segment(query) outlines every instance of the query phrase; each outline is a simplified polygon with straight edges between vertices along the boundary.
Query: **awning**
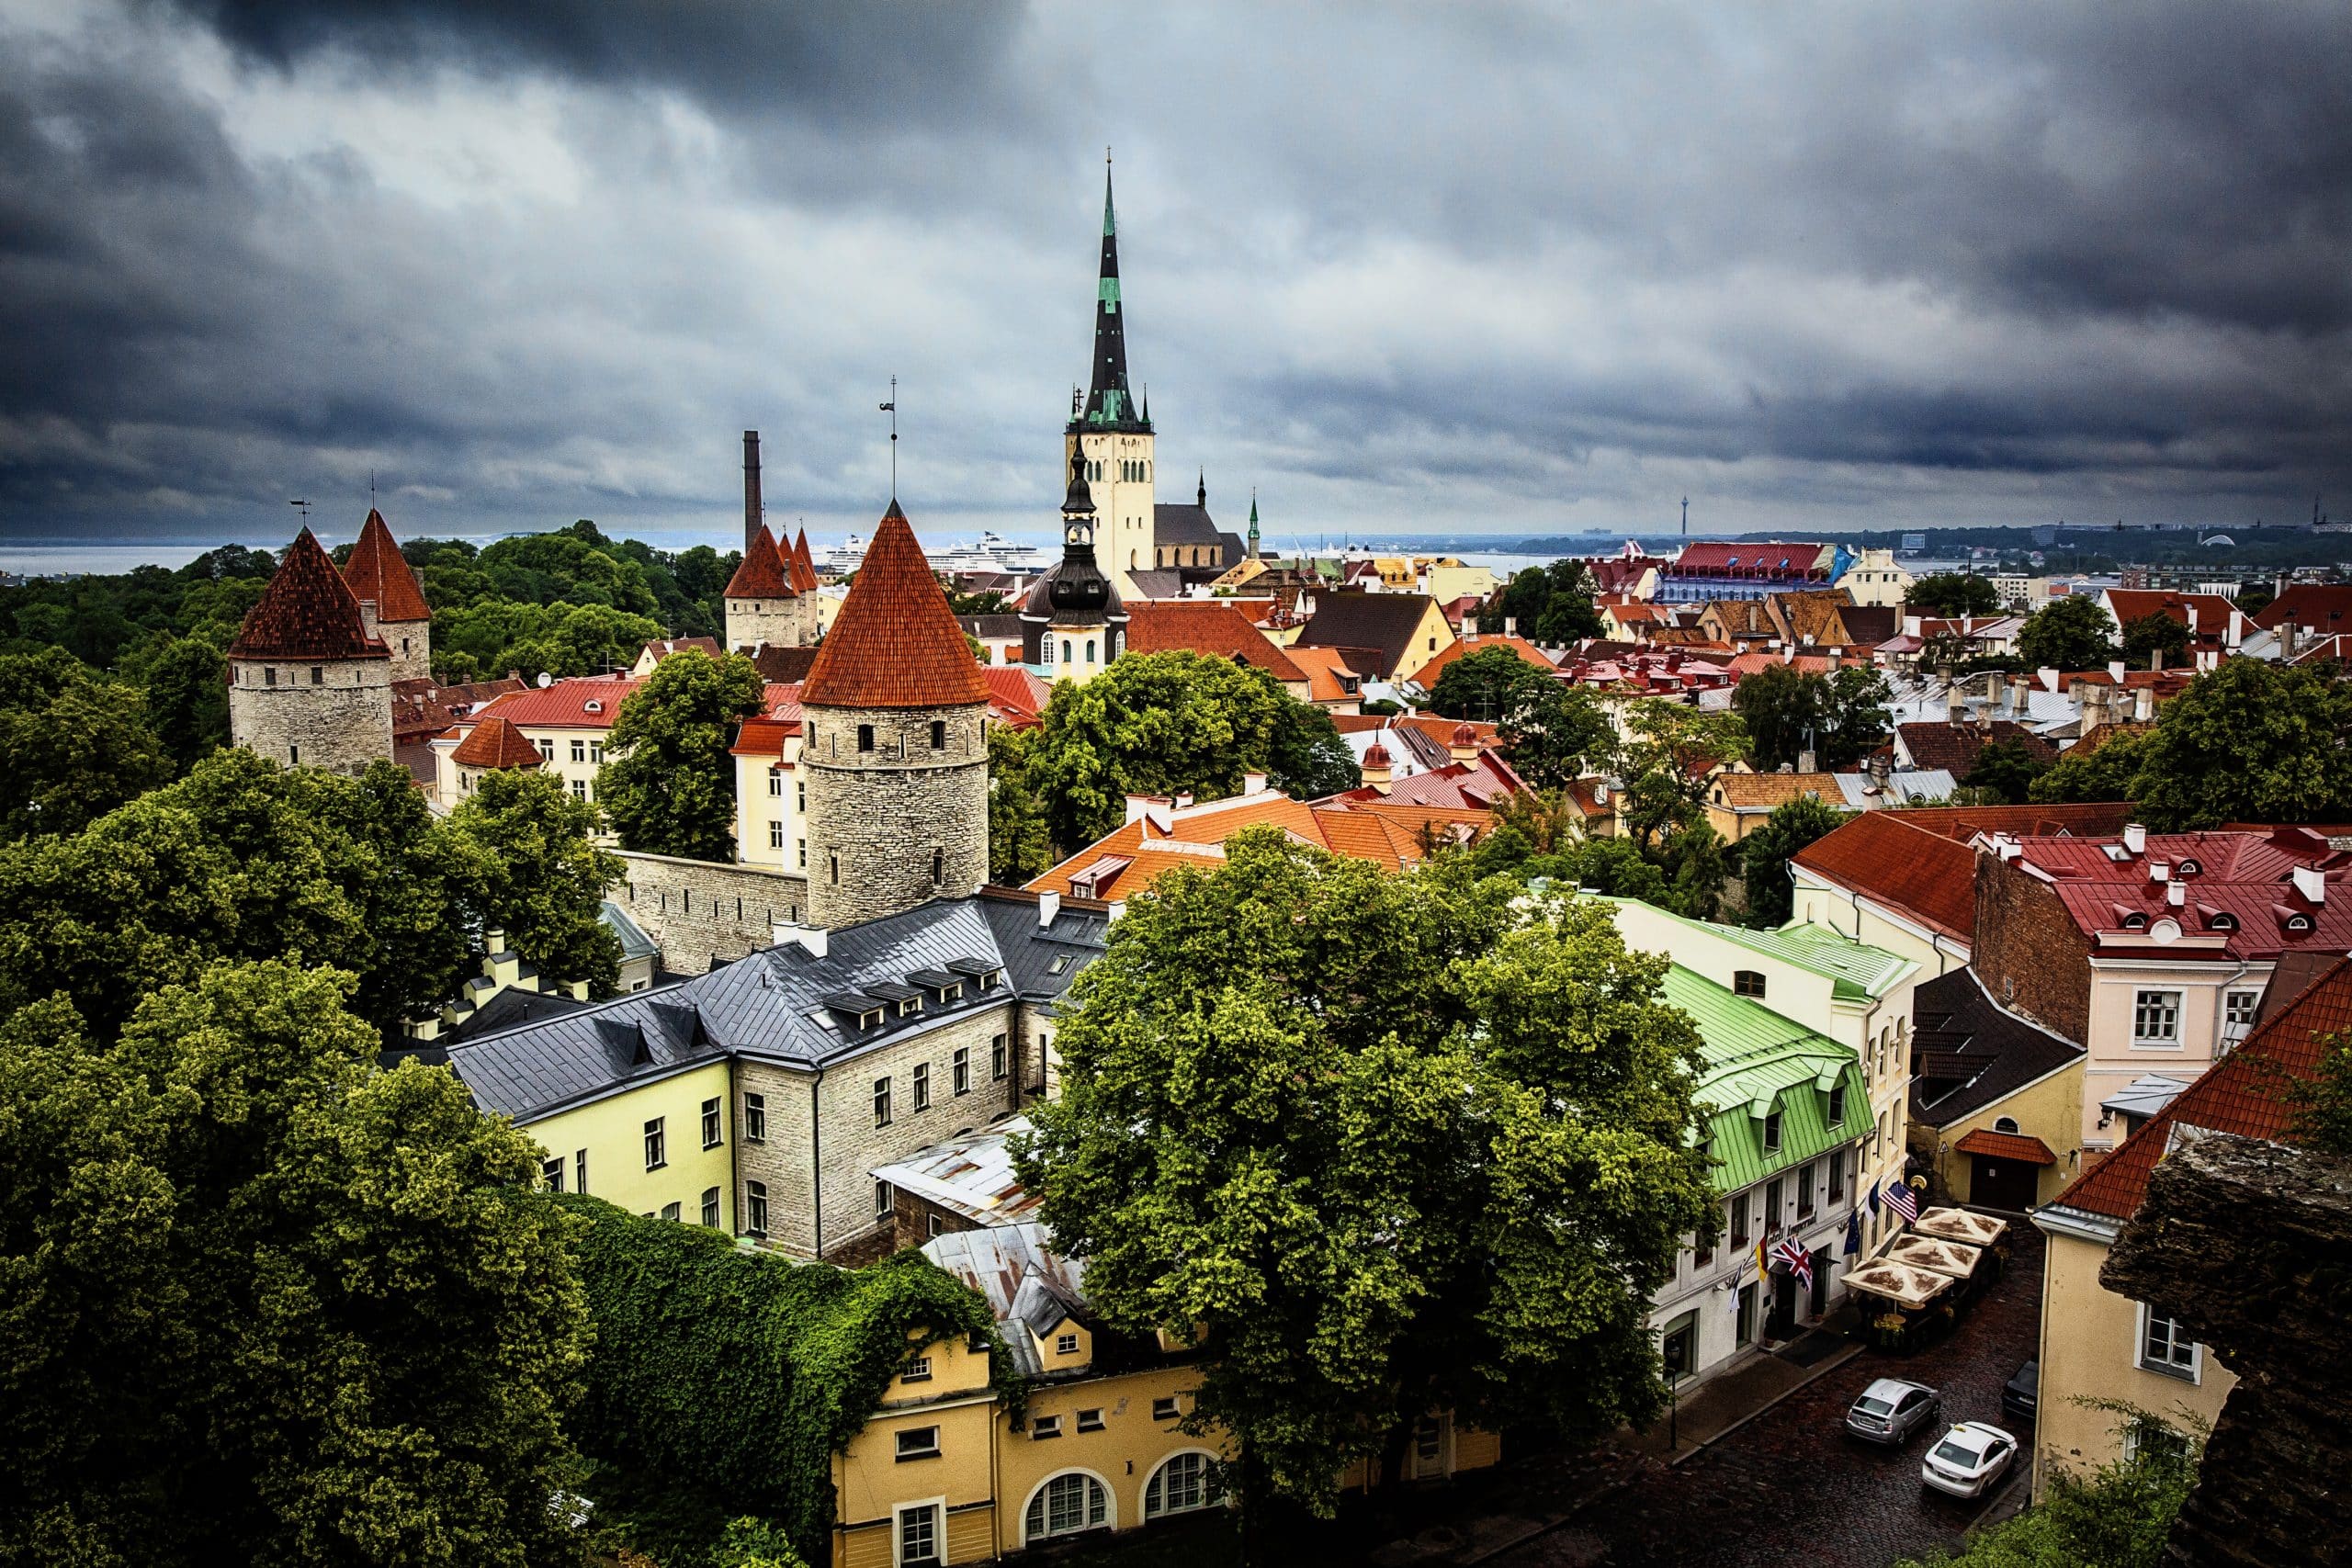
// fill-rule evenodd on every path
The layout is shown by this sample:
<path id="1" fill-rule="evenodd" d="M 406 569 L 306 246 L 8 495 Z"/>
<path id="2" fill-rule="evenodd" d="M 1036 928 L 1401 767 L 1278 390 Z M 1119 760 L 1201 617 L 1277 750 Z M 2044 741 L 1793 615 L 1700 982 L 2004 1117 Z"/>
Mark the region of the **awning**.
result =
<path id="1" fill-rule="evenodd" d="M 1971 1277 L 1982 1257 L 1981 1249 L 1968 1245 L 1910 1234 L 1901 1238 L 1887 1250 L 1885 1260 L 1925 1271 L 1962 1280 Z"/>
<path id="2" fill-rule="evenodd" d="M 1846 1274 L 1844 1282 L 1850 1289 L 1876 1295 L 1907 1308 L 1921 1307 L 1952 1287 L 1955 1281 L 1950 1277 L 1881 1258 Z"/>
<path id="3" fill-rule="evenodd" d="M 1917 1233 L 1937 1238 L 1958 1241 L 1980 1247 L 1990 1246 L 2006 1235 L 2007 1223 L 1986 1215 L 1955 1208 L 1939 1207 L 1927 1210 L 1920 1214 L 1913 1227 Z"/>
<path id="4" fill-rule="evenodd" d="M 2054 1166 L 2058 1161 L 2054 1153 L 2039 1137 L 1977 1129 L 1962 1137 L 1952 1147 L 1960 1153 L 1991 1158 L 2010 1160 L 2043 1167 Z"/>

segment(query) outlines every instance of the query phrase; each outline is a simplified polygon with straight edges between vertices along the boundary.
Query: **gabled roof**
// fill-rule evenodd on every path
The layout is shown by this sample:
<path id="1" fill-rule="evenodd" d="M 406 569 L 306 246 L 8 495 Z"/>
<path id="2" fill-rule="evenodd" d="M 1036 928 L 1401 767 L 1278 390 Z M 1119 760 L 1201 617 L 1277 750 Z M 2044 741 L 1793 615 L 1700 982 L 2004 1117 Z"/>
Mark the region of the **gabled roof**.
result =
<path id="1" fill-rule="evenodd" d="M 872 1176 L 985 1226 L 1006 1226 L 1032 1218 L 1042 1199 L 1027 1190 L 1013 1174 L 1008 1145 L 1008 1136 L 1032 1132 L 1028 1118 L 1015 1115 L 974 1133 L 963 1134 L 872 1169 Z"/>
<path id="2" fill-rule="evenodd" d="M 472 716 L 476 722 L 495 716 L 524 728 L 549 728 L 602 730 L 610 728 L 622 704 L 643 682 L 632 677 L 583 677 L 555 682 L 543 688 L 534 688 L 500 697 Z"/>
<path id="3" fill-rule="evenodd" d="M 716 660 L 724 657 L 726 652 L 716 637 L 705 637 L 655 639 L 641 645 L 639 659 L 650 656 L 655 662 L 682 651 L 697 650 Z"/>
<path id="4" fill-rule="evenodd" d="M 1497 647 L 1505 648 L 1519 657 L 1521 661 L 1549 675 L 1559 667 L 1535 645 L 1514 635 L 1480 633 L 1475 639 L 1463 639 L 1448 644 L 1413 671 L 1408 679 L 1426 689 L 1432 689 L 1445 669 L 1459 659 Z"/>
<path id="5" fill-rule="evenodd" d="M 2114 1221 L 2129 1220 L 2140 1208 L 2150 1175 L 2172 1145 L 2176 1129 L 2200 1129 L 2274 1141 L 2286 1130 L 2291 1112 L 2279 1095 L 2287 1083 L 2314 1077 L 2328 1038 L 2352 1027 L 2352 961 L 2339 958 L 2328 971 L 2284 1009 L 2259 1025 L 2238 1048 L 2207 1071 L 2153 1119 L 2137 1129 L 2114 1151 L 2061 1193 L 2050 1207 Z"/>
<path id="6" fill-rule="evenodd" d="M 815 647 L 783 646 L 763 642 L 747 653 L 763 682 L 770 684 L 804 682 L 813 665 L 818 650 Z"/>
<path id="7" fill-rule="evenodd" d="M 902 511 L 894 498 L 873 536 L 850 591 L 802 686 L 804 707 L 917 708 L 985 704 L 990 692 Z"/>
<path id="8" fill-rule="evenodd" d="M 1017 728 L 1035 723 L 1051 700 L 1054 685 L 1020 665 L 990 665 L 980 671 L 989 692 L 989 711 L 992 718 Z"/>
<path id="9" fill-rule="evenodd" d="M 321 660 L 390 659 L 386 644 L 367 633 L 358 600 L 307 525 L 300 530 L 258 602 L 246 615 L 227 656 L 243 660 Z"/>
<path id="10" fill-rule="evenodd" d="M 2108 603 L 2120 626 L 2126 626 L 2151 615 L 2160 615 L 2187 626 L 2199 635 L 2219 635 L 2231 625 L 2234 607 L 2229 599 L 2220 595 L 2164 591 L 2115 589 L 2107 591 Z"/>
<path id="11" fill-rule="evenodd" d="M 1204 504 L 1186 502 L 1156 502 L 1154 508 L 1154 543 L 1156 547 L 1202 546 L 1222 546 L 1223 537 Z"/>
<path id="12" fill-rule="evenodd" d="M 451 752 L 452 761 L 462 767 L 497 769 L 540 766 L 543 760 L 537 747 L 507 719 L 492 715 L 478 722 Z"/>
<path id="13" fill-rule="evenodd" d="M 1413 638 L 1434 603 L 1422 594 L 1335 592 L 1322 595 L 1297 641 L 1306 644 L 1373 650 L 1377 665 L 1365 672 L 1385 680 L 1426 660 L 1431 650 L 1414 647 Z M 1431 619 L 1442 625 L 1442 615 L 1430 615 Z"/>
<path id="14" fill-rule="evenodd" d="M 1126 651 L 1137 654 L 1184 651 L 1226 657 L 1266 671 L 1281 682 L 1308 682 L 1311 677 L 1230 603 L 1212 600 L 1139 601 L 1127 606 Z"/>
<path id="15" fill-rule="evenodd" d="M 1985 745 L 1996 743 L 2019 745 L 2032 759 L 2045 763 L 2056 761 L 2057 749 L 2050 740 L 2011 719 L 1996 719 L 1989 722 L 1933 722 L 1899 724 L 1897 729 L 1903 748 L 1917 769 L 1943 769 L 1964 780 L 1973 770 Z"/>
<path id="16" fill-rule="evenodd" d="M 1710 801 L 1736 811 L 1770 811 L 1780 806 L 1803 798 L 1813 798 L 1842 810 L 1845 799 L 1836 773 L 1728 773 L 1717 775 L 1710 786 Z"/>
<path id="17" fill-rule="evenodd" d="M 356 599 L 375 602 L 378 621 L 407 623 L 430 620 L 430 612 L 415 577 L 399 549 L 379 511 L 371 508 L 361 532 L 341 571 Z"/>
<path id="18" fill-rule="evenodd" d="M 1914 828 L 1894 811 L 1874 811 L 1855 817 L 1798 852 L 1791 863 L 1884 906 L 1926 927 L 1965 942 L 1973 937 L 1975 852 L 1967 845 Z"/>
<path id="19" fill-rule="evenodd" d="M 2001 1008 L 1985 991 L 1973 969 L 1962 967 L 1920 984 L 1912 994 L 1916 1055 L 1920 1065 L 1911 1089 L 1912 1119 L 1930 1126 L 1946 1126 L 1973 1114 L 2085 1055 L 2084 1048 Z"/>
<path id="20" fill-rule="evenodd" d="M 1855 1051 L 1677 964 L 1669 964 L 1661 987 L 1661 1000 L 1689 1015 L 1699 1030 L 1704 1064 L 1694 1099 L 1716 1109 L 1707 1122 L 1716 1168 L 1712 1179 L 1719 1191 L 1735 1191 L 1853 1141 L 1867 1127 L 1869 1096 Z M 1827 1124 L 1825 1086 L 1844 1088 L 1845 1120 L 1835 1128 Z M 1767 1151 L 1762 1144 L 1763 1115 L 1775 1110 L 1781 1117 L 1780 1147 Z"/>
<path id="21" fill-rule="evenodd" d="M 1597 902 L 1638 908 L 1649 918 L 1661 919 L 1691 931 L 1693 940 L 1717 939 L 1811 972 L 1831 981 L 1834 998 L 1858 1002 L 1882 997 L 1920 967 L 1917 962 L 1901 954 L 1846 938 L 1818 926 L 1795 922 L 1777 930 L 1762 931 L 1692 919 L 1623 897 L 1601 896 Z"/>
<path id="22" fill-rule="evenodd" d="M 2270 631 L 2290 621 L 2305 629 L 2324 635 L 2352 634 L 2352 584 L 2322 584 L 2294 583 L 2252 617 L 2255 626 Z"/>
<path id="23" fill-rule="evenodd" d="M 1309 702 L 1329 703 L 1347 701 L 1360 694 L 1361 673 L 1351 667 L 1345 649 L 1317 647 L 1295 647 L 1281 650 L 1285 658 L 1306 676 L 1309 682 Z"/>
<path id="24" fill-rule="evenodd" d="M 786 565 L 772 535 L 763 522 L 759 525 L 739 566 L 723 591 L 724 598 L 778 599 L 797 596 L 788 578 Z"/>
<path id="25" fill-rule="evenodd" d="M 2352 857 L 2335 852 L 2324 839 L 2303 829 L 2282 828 L 2265 832 L 2201 832 L 2147 836 L 2143 852 L 2132 853 L 2115 839 L 2023 840 L 2015 867 L 2047 883 L 2077 927 L 2103 951 L 2138 951 L 2150 942 L 2185 942 L 2191 936 L 2209 940 L 2173 948 L 2169 956 L 2182 961 L 2273 958 L 2284 952 L 2345 952 L 2352 947 Z M 2321 873 L 2323 900 L 2306 900 L 2290 878 L 2298 867 Z M 2151 867 L 2165 865 L 2167 879 L 2156 881 Z M 2177 928 L 2169 938 L 2159 934 L 2168 919 Z M 2169 902 L 2176 887 L 2184 901 Z"/>

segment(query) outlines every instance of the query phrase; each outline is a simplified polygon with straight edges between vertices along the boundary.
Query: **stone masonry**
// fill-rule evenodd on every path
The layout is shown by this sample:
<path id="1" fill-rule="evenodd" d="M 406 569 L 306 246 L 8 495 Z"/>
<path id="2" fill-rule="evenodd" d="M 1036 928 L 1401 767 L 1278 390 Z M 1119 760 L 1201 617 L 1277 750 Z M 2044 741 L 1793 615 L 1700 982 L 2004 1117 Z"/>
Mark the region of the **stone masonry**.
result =
<path id="1" fill-rule="evenodd" d="M 429 620 L 379 622 L 375 602 L 365 598 L 360 601 L 364 624 L 369 635 L 383 641 L 390 656 L 390 681 L 395 682 L 431 678 L 431 624 Z"/>
<path id="2" fill-rule="evenodd" d="M 775 925 L 800 923 L 808 904 L 808 889 L 801 875 L 762 866 L 712 863 L 633 852 L 621 852 L 626 874 L 609 892 L 661 950 L 663 967 L 677 974 L 703 974 L 715 965 L 774 945 Z"/>
<path id="3" fill-rule="evenodd" d="M 371 761 L 392 758 L 390 663 L 380 657 L 310 662 L 277 660 L 232 660 L 229 699 L 231 742 L 287 765 L 314 766 L 339 773 L 359 773 Z"/>
<path id="4" fill-rule="evenodd" d="M 976 892 L 988 877 L 987 762 L 981 703 L 938 707 L 808 707 L 799 764 L 807 778 L 809 856 L 808 876 L 811 923 L 829 929 L 881 918 L 934 899 L 964 897 Z"/>
<path id="5" fill-rule="evenodd" d="M 816 608 L 813 596 L 786 595 L 770 598 L 753 599 L 727 598 L 725 611 L 727 642 L 730 650 L 749 649 L 763 644 L 777 647 L 800 647 L 814 643 Z"/>
<path id="6" fill-rule="evenodd" d="M 1979 853 L 1975 867 L 1975 917 L 1971 962 L 1994 1000 L 2078 1044 L 2088 1043 L 2091 944 L 2049 885 L 1989 853 Z"/>

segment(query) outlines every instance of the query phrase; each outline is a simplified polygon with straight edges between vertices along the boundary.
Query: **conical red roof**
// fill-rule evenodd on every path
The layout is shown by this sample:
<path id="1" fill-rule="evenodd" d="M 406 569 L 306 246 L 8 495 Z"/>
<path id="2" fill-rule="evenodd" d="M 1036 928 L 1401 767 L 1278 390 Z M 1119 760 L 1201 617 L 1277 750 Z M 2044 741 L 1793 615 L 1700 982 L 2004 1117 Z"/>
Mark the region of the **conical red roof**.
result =
<path id="1" fill-rule="evenodd" d="M 544 759 L 534 744 L 508 719 L 494 715 L 481 719 L 452 751 L 452 761 L 460 766 L 494 769 L 539 766 Z"/>
<path id="2" fill-rule="evenodd" d="M 867 708 L 942 706 L 987 702 L 989 689 L 901 510 L 894 499 L 863 558 L 852 587 L 802 686 L 802 705 Z"/>
<path id="3" fill-rule="evenodd" d="M 764 523 L 760 525 L 742 560 L 723 592 L 726 598 L 781 598 L 794 596 L 796 591 L 790 583 L 784 556 Z"/>
<path id="4" fill-rule="evenodd" d="M 329 660 L 390 658 L 386 644 L 367 635 L 358 601 L 307 525 L 299 534 L 259 601 L 248 614 L 228 652 L 235 659 Z"/>
<path id="5" fill-rule="evenodd" d="M 804 526 L 797 535 L 788 554 L 792 585 L 798 592 L 804 593 L 815 591 L 820 585 L 808 544 Z"/>
<path id="6" fill-rule="evenodd" d="M 420 587 L 379 512 L 371 508 L 360 535 L 342 570 L 344 578 L 356 599 L 375 601 L 379 622 L 413 622 L 429 620 L 430 612 Z"/>

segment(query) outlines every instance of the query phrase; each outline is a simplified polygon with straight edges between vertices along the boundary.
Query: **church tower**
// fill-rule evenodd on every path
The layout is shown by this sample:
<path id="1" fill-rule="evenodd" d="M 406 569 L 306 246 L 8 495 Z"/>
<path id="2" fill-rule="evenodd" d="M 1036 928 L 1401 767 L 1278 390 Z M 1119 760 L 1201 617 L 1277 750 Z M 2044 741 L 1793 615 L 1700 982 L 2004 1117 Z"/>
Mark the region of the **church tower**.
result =
<path id="1" fill-rule="evenodd" d="M 829 929 L 879 919 L 936 899 L 968 897 L 988 880 L 988 781 L 984 717 L 990 690 L 895 498 L 877 528 L 845 601 L 802 686 L 803 743 L 797 764 L 807 786 L 808 908 L 811 924 Z"/>
<path id="2" fill-rule="evenodd" d="M 307 525 L 300 533 L 226 653 L 230 671 L 229 708 L 231 742 L 287 765 L 315 766 L 356 774 L 375 760 L 392 758 L 390 656 L 383 641 L 368 631 L 360 603 Z"/>
<path id="3" fill-rule="evenodd" d="M 1080 458 L 1096 509 L 1095 547 L 1098 562 L 1125 597 L 1139 597 L 1131 573 L 1155 567 L 1154 437 L 1147 404 L 1139 408 L 1129 387 L 1112 186 L 1106 166 L 1105 199 L 1091 386 L 1081 400 L 1076 398 L 1066 434 L 1064 462 Z"/>
<path id="4" fill-rule="evenodd" d="M 430 612 L 418 583 L 379 510 L 372 509 L 341 573 L 360 604 L 367 632 L 384 642 L 390 658 L 390 678 L 393 682 L 431 678 Z"/>
<path id="5" fill-rule="evenodd" d="M 1082 681 L 1103 670 L 1123 649 L 1128 616 L 1115 585 L 1098 567 L 1094 541 L 1098 517 L 1081 457 L 1072 456 L 1070 483 L 1062 508 L 1064 547 L 1062 560 L 1038 581 L 1022 606 L 1023 660 L 1057 681 Z"/>

